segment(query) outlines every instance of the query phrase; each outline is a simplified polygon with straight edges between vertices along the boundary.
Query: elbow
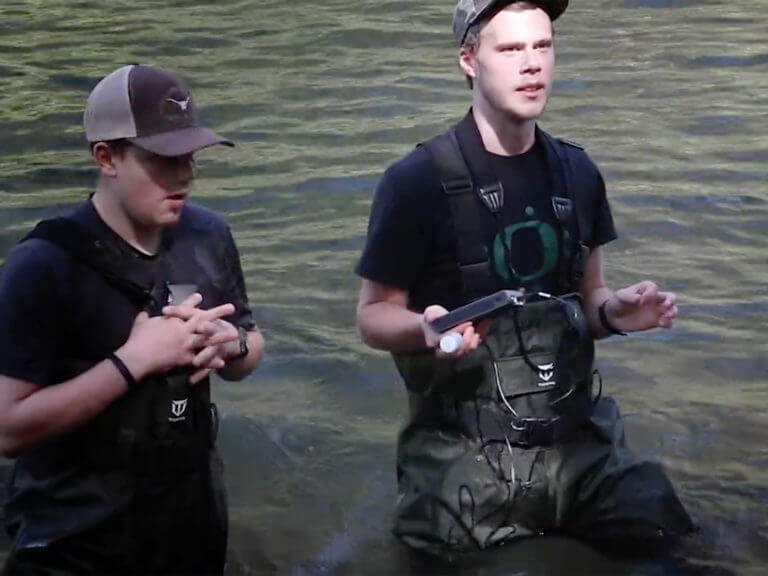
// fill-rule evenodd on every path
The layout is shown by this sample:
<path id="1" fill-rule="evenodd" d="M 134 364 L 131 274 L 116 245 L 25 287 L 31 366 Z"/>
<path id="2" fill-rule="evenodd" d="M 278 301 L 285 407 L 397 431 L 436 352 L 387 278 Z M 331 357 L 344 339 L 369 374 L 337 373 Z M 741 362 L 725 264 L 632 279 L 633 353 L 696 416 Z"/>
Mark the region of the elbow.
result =
<path id="1" fill-rule="evenodd" d="M 4 432 L 0 432 L 0 456 L 11 459 L 15 458 L 20 453 L 22 445 Z"/>
<path id="2" fill-rule="evenodd" d="M 367 346 L 374 349 L 381 349 L 373 333 L 369 326 L 367 310 L 366 306 L 358 305 L 356 315 L 358 331 L 361 341 Z"/>

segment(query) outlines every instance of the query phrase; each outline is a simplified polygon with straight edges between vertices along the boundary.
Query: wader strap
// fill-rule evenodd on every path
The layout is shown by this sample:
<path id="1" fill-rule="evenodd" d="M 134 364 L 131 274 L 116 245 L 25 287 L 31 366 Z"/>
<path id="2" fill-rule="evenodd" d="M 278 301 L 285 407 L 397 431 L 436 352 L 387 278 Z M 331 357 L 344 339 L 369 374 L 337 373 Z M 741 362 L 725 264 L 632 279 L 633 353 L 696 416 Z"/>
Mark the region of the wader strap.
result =
<path id="1" fill-rule="evenodd" d="M 154 304 L 154 299 L 150 290 L 126 278 L 111 264 L 113 260 L 99 248 L 98 242 L 83 226 L 70 219 L 61 217 L 39 222 L 33 230 L 20 241 L 23 242 L 29 239 L 40 239 L 53 243 L 72 255 L 75 260 L 100 274 L 108 282 L 123 293 L 130 300 L 141 309 Z"/>
<path id="2" fill-rule="evenodd" d="M 462 154 L 455 132 L 451 129 L 424 144 L 433 157 L 440 172 L 442 186 L 447 197 L 457 241 L 457 257 L 461 278 L 464 300 L 471 301 L 494 291 L 496 283 L 492 275 L 484 231 L 482 226 L 484 206 L 488 206 L 487 202 L 498 206 L 499 211 L 503 204 L 503 193 L 499 184 L 489 186 L 476 193 L 471 174 Z M 483 201 L 478 203 L 478 196 Z"/>
<path id="3" fill-rule="evenodd" d="M 576 208 L 572 190 L 571 173 L 572 168 L 567 153 L 562 142 L 551 137 L 545 132 L 537 127 L 536 132 L 536 137 L 543 145 L 552 181 L 552 204 L 554 213 L 562 231 L 569 231 L 570 239 L 561 234 L 561 251 L 560 268 L 558 274 L 560 283 L 566 291 L 577 289 L 583 275 L 589 250 L 587 246 L 583 243 L 581 231 L 587 228 L 583 220 L 583 216 Z M 566 258 L 563 250 L 568 242 L 575 248 L 575 252 Z"/>

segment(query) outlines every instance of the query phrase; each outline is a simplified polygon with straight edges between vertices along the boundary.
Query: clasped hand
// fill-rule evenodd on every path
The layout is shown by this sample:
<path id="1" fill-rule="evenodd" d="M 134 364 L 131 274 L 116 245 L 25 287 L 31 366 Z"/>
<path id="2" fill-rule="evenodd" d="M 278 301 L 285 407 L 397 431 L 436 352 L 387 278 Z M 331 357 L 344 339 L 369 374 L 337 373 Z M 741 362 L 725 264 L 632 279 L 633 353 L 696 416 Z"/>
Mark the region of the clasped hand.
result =
<path id="1" fill-rule="evenodd" d="M 196 383 L 205 378 L 211 371 L 223 368 L 229 359 L 239 354 L 240 350 L 237 328 L 222 318 L 233 314 L 236 308 L 231 304 L 226 304 L 207 310 L 201 310 L 197 307 L 202 301 L 202 297 L 198 292 L 190 296 L 179 305 L 170 305 L 163 308 L 163 318 L 180 320 L 186 323 L 190 323 L 195 343 L 195 354 L 190 363 L 195 369 L 190 376 L 190 383 Z"/>
<path id="2" fill-rule="evenodd" d="M 178 305 L 164 307 L 160 316 L 151 317 L 145 312 L 141 312 L 135 320 L 128 340 L 120 352 L 137 380 L 154 373 L 163 373 L 177 367 L 193 367 L 189 382 L 195 384 L 203 380 L 210 372 L 224 367 L 227 360 L 239 353 L 238 334 L 237 329 L 223 318 L 234 313 L 235 309 L 232 304 L 224 304 L 208 310 L 198 309 L 203 297 L 196 292 Z"/>

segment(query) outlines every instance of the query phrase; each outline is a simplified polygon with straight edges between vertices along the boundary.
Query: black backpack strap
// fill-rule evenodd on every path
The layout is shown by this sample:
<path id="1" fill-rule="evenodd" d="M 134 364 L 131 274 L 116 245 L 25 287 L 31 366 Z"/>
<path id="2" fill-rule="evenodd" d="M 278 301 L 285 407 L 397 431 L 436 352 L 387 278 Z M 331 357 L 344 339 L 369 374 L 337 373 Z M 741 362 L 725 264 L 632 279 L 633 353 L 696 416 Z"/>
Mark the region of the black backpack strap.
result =
<path id="1" fill-rule="evenodd" d="M 491 267 L 482 224 L 485 210 L 483 203 L 479 202 L 471 174 L 463 155 L 454 128 L 423 144 L 432 156 L 439 170 L 443 190 L 446 195 L 451 213 L 457 244 L 457 254 L 464 300 L 470 301 L 492 292 L 496 283 L 491 272 Z M 499 210 L 503 201 L 503 195 L 494 197 L 494 189 L 490 188 L 485 195 L 489 202 L 499 203 Z"/>
<path id="2" fill-rule="evenodd" d="M 23 242 L 30 239 L 40 239 L 56 245 L 72 255 L 75 260 L 99 273 L 105 280 L 119 290 L 137 306 L 143 308 L 154 303 L 154 299 L 150 290 L 127 278 L 116 267 L 113 259 L 100 246 L 99 242 L 82 226 L 73 220 L 64 217 L 40 221 L 33 230 L 20 241 Z"/>
<path id="3" fill-rule="evenodd" d="M 565 291 L 577 290 L 583 276 L 589 249 L 582 241 L 581 230 L 585 229 L 586 224 L 583 220 L 583 214 L 577 209 L 573 192 L 572 166 L 564 144 L 537 127 L 537 137 L 543 144 L 552 181 L 552 205 L 555 216 L 563 232 L 568 232 L 568 237 L 563 233 L 561 239 L 563 248 L 561 255 L 558 275 L 560 283 Z M 568 254 L 564 249 L 569 246 Z"/>

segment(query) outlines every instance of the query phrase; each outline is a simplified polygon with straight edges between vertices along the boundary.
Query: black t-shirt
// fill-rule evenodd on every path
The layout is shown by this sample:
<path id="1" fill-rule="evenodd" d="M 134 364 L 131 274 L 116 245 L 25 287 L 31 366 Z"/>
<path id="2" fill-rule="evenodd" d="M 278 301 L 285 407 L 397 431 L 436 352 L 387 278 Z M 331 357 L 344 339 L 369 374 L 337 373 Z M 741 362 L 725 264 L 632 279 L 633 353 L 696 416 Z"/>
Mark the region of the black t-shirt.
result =
<path id="1" fill-rule="evenodd" d="M 447 198 L 442 188 L 439 170 L 428 150 L 421 145 L 386 170 L 377 188 L 371 209 L 367 241 L 356 271 L 363 278 L 408 291 L 410 308 L 419 311 L 434 303 L 452 309 L 463 303 L 453 218 Z M 524 154 L 508 157 L 487 153 L 493 172 L 504 188 L 504 205 L 500 223 L 510 250 L 504 251 L 499 227 L 488 210 L 487 217 L 487 248 L 492 271 L 500 286 L 557 292 L 558 265 L 562 256 L 560 228 L 552 206 L 552 184 L 542 144 L 537 137 L 535 145 Z M 582 150 L 573 151 L 585 156 L 583 164 L 594 170 L 591 187 L 574 191 L 574 201 L 582 223 L 581 240 L 591 248 L 615 239 L 616 235 L 602 180 L 597 169 Z"/>
<path id="2" fill-rule="evenodd" d="M 55 384 L 72 377 L 102 360 L 126 341 L 136 312 L 135 306 L 123 293 L 103 280 L 99 273 L 75 261 L 65 249 L 43 240 L 30 239 L 17 246 L 9 256 L 0 275 L 0 374 L 44 386 Z M 68 216 L 82 225 L 96 238 L 119 266 L 130 266 L 134 277 L 151 287 L 159 270 L 186 283 L 196 284 L 203 295 L 202 308 L 210 308 L 230 301 L 237 310 L 230 321 L 250 329 L 253 325 L 237 251 L 228 228 L 220 218 L 207 210 L 193 206 L 185 207 L 179 223 L 165 231 L 161 253 L 156 256 L 147 256 L 131 247 L 102 221 L 91 202 L 87 200 Z"/>

